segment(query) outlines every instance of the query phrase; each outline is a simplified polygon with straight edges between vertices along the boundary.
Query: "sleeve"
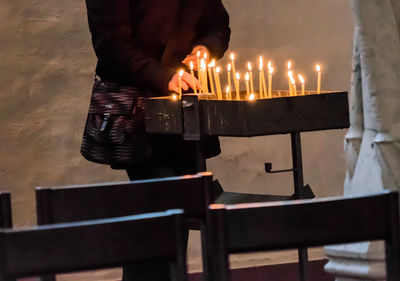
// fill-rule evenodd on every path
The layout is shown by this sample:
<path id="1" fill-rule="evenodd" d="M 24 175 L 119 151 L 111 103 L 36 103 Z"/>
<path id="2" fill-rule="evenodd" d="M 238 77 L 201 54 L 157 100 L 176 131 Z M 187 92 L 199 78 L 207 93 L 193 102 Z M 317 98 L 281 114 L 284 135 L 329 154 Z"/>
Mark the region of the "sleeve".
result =
<path id="1" fill-rule="evenodd" d="M 106 65 L 109 71 L 117 73 L 126 81 L 131 81 L 136 85 L 164 93 L 168 93 L 168 83 L 175 73 L 175 70 L 163 64 L 156 59 L 149 56 L 142 50 L 138 48 L 131 36 L 132 32 L 130 14 L 130 7 L 129 0 L 86 0 L 89 26 L 92 37 L 93 46 L 97 57 Z"/>
<path id="2" fill-rule="evenodd" d="M 211 56 L 218 59 L 222 57 L 227 49 L 229 44 L 230 36 L 231 31 L 229 25 L 229 16 L 221 0 L 205 0 L 205 5 L 204 10 L 200 18 L 198 26 L 197 35 L 194 41 L 193 46 L 198 45 L 203 45 L 207 47 L 210 52 Z"/>

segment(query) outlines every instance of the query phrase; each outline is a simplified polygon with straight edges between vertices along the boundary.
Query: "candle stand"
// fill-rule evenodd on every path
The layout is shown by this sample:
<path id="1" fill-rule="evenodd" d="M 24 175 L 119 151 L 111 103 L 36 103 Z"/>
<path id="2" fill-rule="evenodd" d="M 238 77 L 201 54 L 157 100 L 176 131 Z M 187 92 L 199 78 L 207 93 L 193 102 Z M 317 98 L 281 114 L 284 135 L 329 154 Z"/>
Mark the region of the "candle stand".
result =
<path id="1" fill-rule="evenodd" d="M 232 192 L 229 198 L 221 199 L 225 204 L 314 198 L 314 195 L 309 185 L 304 186 L 300 132 L 349 128 L 349 119 L 348 96 L 347 92 L 326 92 L 319 94 L 310 94 L 302 96 L 288 96 L 284 93 L 275 91 L 272 98 L 249 101 L 245 100 L 221 100 L 209 99 L 209 94 L 204 96 L 191 94 L 183 95 L 181 100 L 173 100 L 169 97 L 159 97 L 146 99 L 146 132 L 156 134 L 181 134 L 185 140 L 196 142 L 197 152 L 197 165 L 198 171 L 206 171 L 206 161 L 200 145 L 201 136 L 252 137 L 279 134 L 290 134 L 293 168 L 281 170 L 272 170 L 272 163 L 265 163 L 265 172 L 270 173 L 292 172 L 294 182 L 294 194 L 290 196 L 270 195 L 255 195 L 236 193 L 236 197 Z M 307 272 L 307 249 L 299 249 L 299 275 L 301 281 L 306 280 Z M 245 91 L 240 95 L 246 95 Z"/>

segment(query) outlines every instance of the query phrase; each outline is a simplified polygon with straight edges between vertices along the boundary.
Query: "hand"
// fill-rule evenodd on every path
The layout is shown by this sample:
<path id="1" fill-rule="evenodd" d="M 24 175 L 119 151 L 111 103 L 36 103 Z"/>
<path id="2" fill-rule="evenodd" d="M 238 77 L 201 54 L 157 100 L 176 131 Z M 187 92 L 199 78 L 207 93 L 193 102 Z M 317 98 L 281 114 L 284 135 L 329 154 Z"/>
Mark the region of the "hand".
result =
<path id="1" fill-rule="evenodd" d="M 201 51 L 200 52 L 200 59 L 203 58 L 204 54 L 207 54 L 207 58 L 205 62 L 207 64 L 209 63 L 210 55 L 208 50 L 207 47 L 206 47 L 202 45 L 197 45 L 199 46 L 195 46 L 192 51 L 191 54 L 187 55 L 183 61 L 181 62 L 189 67 L 190 67 L 190 62 L 193 62 L 194 68 L 197 69 L 197 52 Z"/>
<path id="2" fill-rule="evenodd" d="M 183 72 L 183 74 L 181 78 L 182 83 L 181 84 L 182 88 L 185 92 L 189 87 L 193 89 L 200 89 L 201 87 L 199 81 L 190 74 L 186 72 Z M 168 87 L 170 91 L 179 92 L 179 73 L 176 73 L 169 82 Z"/>

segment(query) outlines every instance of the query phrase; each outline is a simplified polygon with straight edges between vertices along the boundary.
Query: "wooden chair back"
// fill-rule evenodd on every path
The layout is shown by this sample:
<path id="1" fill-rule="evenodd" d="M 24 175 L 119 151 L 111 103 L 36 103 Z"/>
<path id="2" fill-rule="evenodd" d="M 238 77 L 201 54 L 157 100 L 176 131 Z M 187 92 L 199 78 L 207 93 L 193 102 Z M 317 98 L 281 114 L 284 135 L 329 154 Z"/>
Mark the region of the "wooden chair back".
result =
<path id="1" fill-rule="evenodd" d="M 36 190 L 36 198 L 38 222 L 39 225 L 106 218 L 130 215 L 149 212 L 156 212 L 176 208 L 185 210 L 185 216 L 188 218 L 200 219 L 205 220 L 205 215 L 209 204 L 212 203 L 212 175 L 209 171 L 194 175 L 116 183 L 95 184 L 71 186 L 67 186 L 55 188 L 44 188 L 38 187 Z"/>
<path id="2" fill-rule="evenodd" d="M 0 240 L 2 260 L 0 264 L 0 280 L 13 280 L 17 278 L 59 273 L 63 273 L 120 266 L 144 260 L 164 260 L 169 261 L 175 266 L 177 274 L 176 279 L 182 281 L 187 281 L 186 262 L 186 256 L 183 235 L 183 210 L 172 210 L 171 211 L 108 219 L 34 227 L 17 230 L 9 229 L 0 230 Z"/>
<path id="3" fill-rule="evenodd" d="M 0 192 L 0 228 L 11 228 L 12 226 L 12 220 L 11 201 L 11 196 L 9 192 Z"/>
<path id="4" fill-rule="evenodd" d="M 387 276 L 389 281 L 400 281 L 399 210 L 398 192 L 387 192 L 379 194 L 355 197 L 343 197 L 308 200 L 285 201 L 272 203 L 263 203 L 228 205 L 211 205 L 208 214 L 209 239 L 211 271 L 211 281 L 230 281 L 228 256 L 232 253 L 238 253 L 319 246 L 332 244 L 374 240 L 385 240 L 386 252 Z"/>

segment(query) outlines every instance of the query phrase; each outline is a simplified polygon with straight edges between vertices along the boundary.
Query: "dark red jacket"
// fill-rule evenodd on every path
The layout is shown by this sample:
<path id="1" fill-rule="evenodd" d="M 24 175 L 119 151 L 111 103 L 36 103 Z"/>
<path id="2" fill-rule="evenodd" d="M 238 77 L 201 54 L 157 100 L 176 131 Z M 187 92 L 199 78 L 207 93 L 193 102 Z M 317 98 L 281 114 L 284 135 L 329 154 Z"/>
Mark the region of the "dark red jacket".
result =
<path id="1" fill-rule="evenodd" d="M 212 56 L 218 59 L 222 57 L 228 46 L 230 36 L 229 17 L 223 5 L 221 0 L 86 0 L 89 25 L 92 36 L 92 41 L 98 60 L 96 71 L 101 78 L 126 85 L 142 88 L 153 91 L 157 94 L 166 94 L 168 90 L 168 83 L 177 70 L 185 56 L 190 53 L 193 46 L 200 44 L 208 47 Z M 164 52 L 168 43 L 168 56 L 163 58 Z"/>

